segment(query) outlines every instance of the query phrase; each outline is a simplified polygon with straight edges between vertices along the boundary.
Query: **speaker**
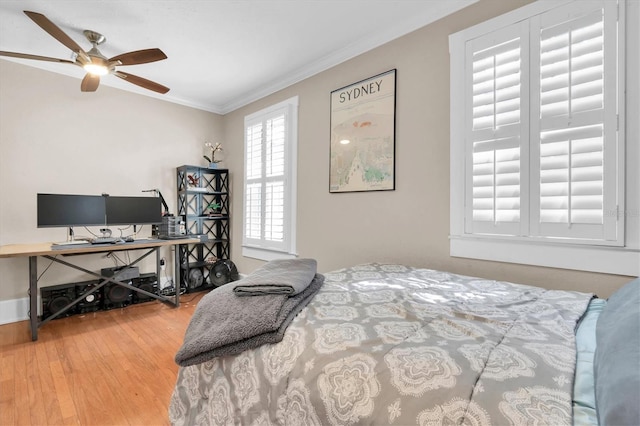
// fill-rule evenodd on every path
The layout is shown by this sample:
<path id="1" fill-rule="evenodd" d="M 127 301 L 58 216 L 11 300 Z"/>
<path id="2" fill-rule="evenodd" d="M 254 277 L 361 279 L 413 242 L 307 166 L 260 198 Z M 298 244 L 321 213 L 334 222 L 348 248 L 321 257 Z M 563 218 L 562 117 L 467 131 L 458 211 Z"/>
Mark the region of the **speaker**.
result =
<path id="1" fill-rule="evenodd" d="M 153 273 L 148 273 L 146 274 L 141 274 L 140 277 L 136 278 L 132 280 L 132 285 L 143 290 L 158 295 L 158 284 L 157 275 Z M 141 303 L 155 300 L 154 298 L 135 291 L 133 291 L 133 304 Z"/>
<path id="2" fill-rule="evenodd" d="M 55 314 L 76 298 L 76 293 L 75 284 L 62 284 L 60 285 L 45 287 L 41 288 L 42 316 L 43 320 Z M 77 305 L 74 306 L 55 318 L 56 319 L 73 315 L 78 312 L 76 309 Z"/>
<path id="3" fill-rule="evenodd" d="M 132 290 L 123 286 L 117 285 L 118 284 L 109 283 L 104 287 L 103 300 L 103 308 L 106 310 L 126 307 L 132 303 Z"/>
<path id="4" fill-rule="evenodd" d="M 101 309 L 102 300 L 103 298 L 102 289 L 101 289 L 90 294 L 86 294 L 98 285 L 99 281 L 86 281 L 84 282 L 76 283 L 76 297 L 80 297 L 84 296 L 82 300 L 77 303 L 77 309 L 80 314 L 97 311 Z"/>

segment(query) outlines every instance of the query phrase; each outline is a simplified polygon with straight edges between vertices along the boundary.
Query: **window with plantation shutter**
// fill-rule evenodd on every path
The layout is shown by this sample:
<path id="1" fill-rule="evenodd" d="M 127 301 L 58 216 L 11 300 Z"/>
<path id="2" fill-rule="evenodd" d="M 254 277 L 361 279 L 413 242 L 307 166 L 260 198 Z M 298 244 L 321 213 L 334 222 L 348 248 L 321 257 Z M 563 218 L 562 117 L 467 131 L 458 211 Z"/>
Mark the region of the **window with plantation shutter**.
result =
<path id="1" fill-rule="evenodd" d="M 637 146 L 627 144 L 625 128 L 628 101 L 625 97 L 625 75 L 637 74 L 637 61 L 625 62 L 628 41 L 625 15 L 629 3 L 623 0 L 566 1 L 536 2 L 450 36 L 451 70 L 451 255 L 456 256 L 605 272 L 636 274 L 640 271 L 638 219 L 629 221 L 640 202 L 640 185 L 635 172 L 628 176 L 625 171 L 640 150 Z M 634 29 L 631 46 L 640 45 L 640 31 Z M 571 260 L 572 256 L 588 256 L 589 262 Z M 631 9 L 634 16 L 640 15 L 640 9 L 635 3 Z M 636 114 L 638 104 L 631 102 Z"/>
<path id="2" fill-rule="evenodd" d="M 532 182 L 536 183 L 532 190 L 532 235 L 618 242 L 617 215 L 605 213 L 617 210 L 617 107 L 616 2 L 586 2 L 577 7 L 565 7 L 561 14 L 555 11 L 540 15 L 532 24 L 532 31 L 540 36 L 532 39 L 532 45 L 537 53 L 533 61 L 537 70 L 532 86 L 532 102 L 536 120 L 532 125 Z"/>
<path id="3" fill-rule="evenodd" d="M 245 117 L 245 179 L 243 255 L 268 260 L 281 257 L 293 256 L 295 252 L 295 163 L 297 120 L 297 97 Z"/>
<path id="4" fill-rule="evenodd" d="M 467 45 L 466 56 L 470 64 L 467 90 L 470 96 L 469 109 L 470 122 L 467 128 L 468 154 L 467 158 L 469 173 L 467 177 L 467 230 L 471 233 L 487 233 L 520 235 L 521 212 L 522 158 L 521 142 L 527 136 L 523 134 L 522 113 L 528 110 L 520 103 L 527 88 L 526 67 L 523 67 L 523 57 L 526 58 L 527 46 L 522 44 L 521 25 L 515 25 L 496 33 L 475 40 Z"/>

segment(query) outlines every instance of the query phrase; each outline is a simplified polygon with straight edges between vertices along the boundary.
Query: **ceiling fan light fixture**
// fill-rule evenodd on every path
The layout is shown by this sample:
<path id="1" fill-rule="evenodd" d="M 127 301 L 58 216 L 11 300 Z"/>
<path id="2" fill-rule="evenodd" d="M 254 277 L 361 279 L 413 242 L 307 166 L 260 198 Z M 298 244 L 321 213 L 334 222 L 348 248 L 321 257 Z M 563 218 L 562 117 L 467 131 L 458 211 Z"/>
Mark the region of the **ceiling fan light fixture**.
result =
<path id="1" fill-rule="evenodd" d="M 103 76 L 109 73 L 109 63 L 107 58 L 103 56 L 96 46 L 95 41 L 93 48 L 87 52 L 87 54 L 91 61 L 83 65 L 83 68 L 89 73 L 94 75 Z M 100 36 L 102 41 L 105 38 L 99 34 L 93 32 L 89 32 L 93 35 Z"/>
<path id="2" fill-rule="evenodd" d="M 101 64 L 97 64 L 89 63 L 83 66 L 84 69 L 89 73 L 94 75 L 103 76 L 109 73 L 109 69 L 105 66 Z"/>
<path id="3" fill-rule="evenodd" d="M 109 59 L 100 53 L 97 46 L 105 42 L 106 38 L 101 34 L 91 30 L 82 31 L 86 38 L 94 46 L 87 52 L 61 29 L 44 15 L 39 13 L 25 10 L 24 13 L 42 29 L 72 52 L 71 60 L 14 52 L 0 51 L 0 57 L 9 57 L 69 64 L 82 67 L 86 72 L 81 84 L 81 92 L 95 92 L 100 84 L 100 77 L 109 74 L 113 75 L 137 86 L 162 94 L 166 93 L 171 89 L 162 85 L 135 75 L 119 71 L 115 68 L 120 66 L 144 64 L 167 59 L 166 54 L 157 48 L 145 49 L 123 53 Z"/>

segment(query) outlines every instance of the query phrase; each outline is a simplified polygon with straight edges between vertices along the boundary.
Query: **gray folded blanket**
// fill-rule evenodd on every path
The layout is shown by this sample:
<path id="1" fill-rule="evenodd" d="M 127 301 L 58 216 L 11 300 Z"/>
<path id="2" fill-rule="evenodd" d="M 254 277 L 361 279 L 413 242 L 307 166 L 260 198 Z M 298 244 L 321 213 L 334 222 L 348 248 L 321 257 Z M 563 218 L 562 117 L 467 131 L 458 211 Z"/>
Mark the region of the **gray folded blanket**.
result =
<path id="1" fill-rule="evenodd" d="M 251 297 L 237 297 L 231 285 L 225 285 L 215 289 L 201 299 L 197 306 L 186 332 L 183 344 L 175 356 L 175 362 L 182 367 L 205 362 L 216 357 L 238 354 L 248 349 L 255 348 L 267 343 L 276 343 L 282 340 L 287 327 L 293 319 L 310 301 L 320 289 L 325 280 L 323 275 L 315 274 L 309 285 L 302 292 L 290 297 L 283 295 L 273 294 Z"/>
<path id="2" fill-rule="evenodd" d="M 231 284 L 237 296 L 251 296 L 267 294 L 275 294 L 294 295 L 299 293 L 305 289 L 311 282 L 317 271 L 317 263 L 315 259 L 290 259 L 288 260 L 276 260 L 268 262 L 253 272 L 248 276 Z"/>

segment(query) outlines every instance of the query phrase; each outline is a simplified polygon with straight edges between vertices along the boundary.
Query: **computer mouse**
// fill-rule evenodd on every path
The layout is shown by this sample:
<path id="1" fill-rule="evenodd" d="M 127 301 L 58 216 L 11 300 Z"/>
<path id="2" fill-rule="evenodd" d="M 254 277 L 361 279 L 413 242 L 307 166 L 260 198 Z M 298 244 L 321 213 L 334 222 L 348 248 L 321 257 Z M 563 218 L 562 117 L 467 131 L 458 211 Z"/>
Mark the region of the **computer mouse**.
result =
<path id="1" fill-rule="evenodd" d="M 127 236 L 124 240 L 126 242 L 133 242 L 134 240 L 135 239 L 131 236 Z"/>

